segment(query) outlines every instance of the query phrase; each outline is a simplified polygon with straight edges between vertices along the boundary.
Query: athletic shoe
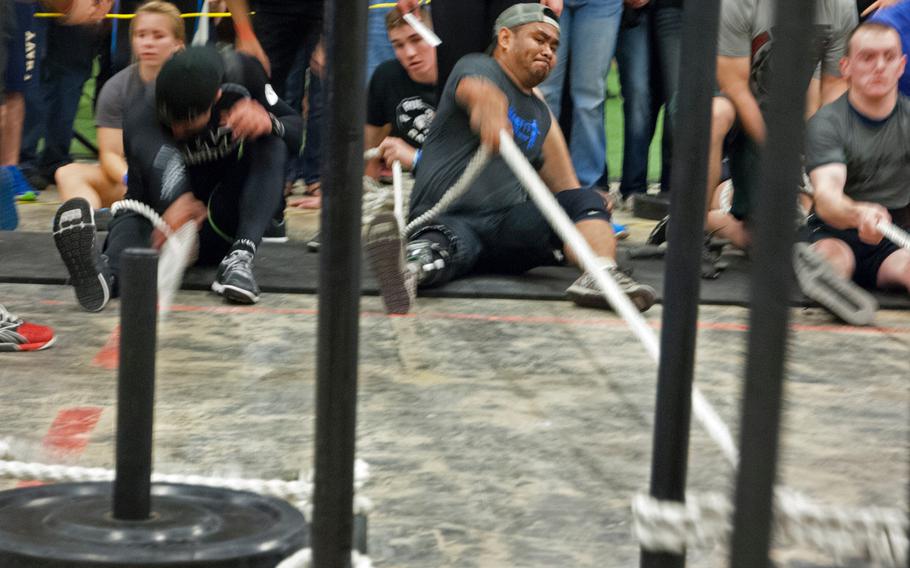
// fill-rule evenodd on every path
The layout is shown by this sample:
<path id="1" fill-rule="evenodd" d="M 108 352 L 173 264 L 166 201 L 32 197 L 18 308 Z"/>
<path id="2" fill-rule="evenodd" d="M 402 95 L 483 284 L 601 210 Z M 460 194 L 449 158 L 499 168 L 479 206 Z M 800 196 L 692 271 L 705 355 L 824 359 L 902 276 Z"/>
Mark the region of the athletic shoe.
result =
<path id="1" fill-rule="evenodd" d="M 798 243 L 794 245 L 793 262 L 796 275 L 801 291 L 840 319 L 852 325 L 868 325 L 872 323 L 879 305 L 873 296 L 850 280 L 843 278 L 837 274 L 829 263 L 806 243 Z"/>
<path id="2" fill-rule="evenodd" d="M 0 230 L 14 230 L 18 225 L 18 217 L 13 188 L 12 178 L 6 168 L 0 168 Z"/>
<path id="3" fill-rule="evenodd" d="M 620 223 L 611 222 L 612 230 L 613 228 L 615 238 L 618 240 L 624 240 L 629 237 L 629 233 L 626 225 L 618 224 Z"/>
<path id="4" fill-rule="evenodd" d="M 306 245 L 309 252 L 319 252 L 321 244 L 321 237 L 319 232 L 317 232 L 306 241 Z"/>
<path id="5" fill-rule="evenodd" d="M 26 322 L 8 311 L 0 304 L 0 352 L 21 351 L 36 351 L 45 349 L 54 344 L 56 338 L 52 329 L 48 327 Z"/>
<path id="6" fill-rule="evenodd" d="M 38 198 L 39 193 L 28 181 L 18 166 L 13 165 L 9 165 L 4 167 L 12 179 L 14 196 L 17 201 L 34 201 Z"/>
<path id="7" fill-rule="evenodd" d="M 233 251 L 221 261 L 215 279 L 211 287 L 213 291 L 221 295 L 230 301 L 245 304 L 252 304 L 258 302 L 260 298 L 260 290 L 255 280 L 252 272 L 253 254 L 246 250 L 240 249 Z"/>
<path id="8" fill-rule="evenodd" d="M 651 245 L 658 246 L 667 241 L 667 233 L 669 220 L 669 216 L 666 216 L 658 222 L 654 227 L 646 240 L 646 244 Z"/>
<path id="9" fill-rule="evenodd" d="M 286 228 L 286 221 L 283 217 L 281 220 L 272 219 L 268 228 L 262 238 L 262 242 L 272 242 L 281 243 L 288 242 L 288 238 Z"/>
<path id="10" fill-rule="evenodd" d="M 403 243 L 400 234 L 400 229 L 397 221 L 392 213 L 379 212 L 367 227 L 365 248 L 367 257 L 378 283 L 381 296 L 388 314 L 407 314 L 416 298 L 416 274 L 406 267 Z"/>
<path id="11" fill-rule="evenodd" d="M 53 224 L 53 233 L 56 246 L 69 274 L 69 281 L 73 285 L 78 302 L 83 309 L 92 312 L 97 312 L 104 308 L 110 299 L 112 279 L 110 271 L 103 257 L 98 252 L 95 245 L 96 229 L 92 208 L 84 198 L 74 198 L 65 202 L 56 212 Z"/>
<path id="12" fill-rule="evenodd" d="M 604 268 L 638 309 L 643 312 L 649 309 L 656 302 L 656 291 L 651 287 L 637 282 L 625 273 L 616 265 L 610 265 Z M 597 284 L 594 276 L 585 271 L 567 290 L 567 295 L 571 301 L 580 306 L 612 310 L 612 308 Z"/>

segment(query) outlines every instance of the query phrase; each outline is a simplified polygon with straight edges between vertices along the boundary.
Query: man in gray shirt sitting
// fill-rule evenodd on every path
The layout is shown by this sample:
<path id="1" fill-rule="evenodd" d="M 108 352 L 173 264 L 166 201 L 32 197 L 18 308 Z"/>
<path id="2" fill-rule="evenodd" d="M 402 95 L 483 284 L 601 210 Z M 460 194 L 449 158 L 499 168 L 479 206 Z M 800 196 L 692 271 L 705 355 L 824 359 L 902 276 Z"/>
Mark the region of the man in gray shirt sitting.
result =
<path id="1" fill-rule="evenodd" d="M 815 210 L 809 224 L 814 249 L 828 260 L 838 274 L 866 288 L 902 288 L 910 290 L 910 252 L 885 239 L 877 226 L 882 222 L 890 222 L 906 228 L 910 225 L 910 100 L 899 95 L 897 85 L 906 64 L 899 35 L 893 28 L 877 23 L 865 23 L 857 28 L 850 37 L 845 57 L 841 61 L 841 71 L 850 83 L 849 91 L 833 103 L 821 109 L 809 122 L 806 167 L 815 190 Z"/>
<path id="2" fill-rule="evenodd" d="M 518 4 L 507 9 L 496 19 L 492 56 L 469 54 L 457 63 L 447 82 L 415 172 L 415 183 L 410 202 L 410 219 L 416 219 L 434 207 L 462 175 L 481 144 L 496 152 L 501 129 L 512 133 L 515 142 L 535 168 L 610 273 L 642 312 L 655 302 L 654 289 L 639 284 L 620 271 L 614 263 L 616 242 L 602 197 L 592 188 L 580 188 L 564 139 L 545 102 L 532 91 L 551 73 L 559 40 L 558 16 L 540 4 Z M 405 313 L 410 309 L 416 286 L 436 286 L 474 272 L 521 273 L 537 266 L 576 260 L 572 251 L 565 248 L 501 157 L 494 155 L 469 189 L 446 210 L 408 236 L 406 263 L 399 236 L 399 226 L 392 215 L 379 215 L 368 229 L 367 251 L 388 312 Z M 609 307 L 589 274 L 582 275 L 568 291 L 569 297 L 578 304 L 605 308 Z"/>

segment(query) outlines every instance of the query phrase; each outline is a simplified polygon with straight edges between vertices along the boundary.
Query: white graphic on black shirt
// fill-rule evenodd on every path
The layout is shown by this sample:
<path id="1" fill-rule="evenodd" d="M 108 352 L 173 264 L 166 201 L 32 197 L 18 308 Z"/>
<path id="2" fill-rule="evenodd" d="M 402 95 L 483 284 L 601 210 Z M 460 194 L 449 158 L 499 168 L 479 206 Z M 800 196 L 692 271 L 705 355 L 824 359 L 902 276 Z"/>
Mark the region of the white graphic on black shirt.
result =
<path id="1" fill-rule="evenodd" d="M 161 146 L 153 162 L 153 167 L 159 174 L 161 181 L 161 199 L 166 202 L 171 201 L 178 195 L 186 192 L 187 188 L 187 181 L 185 164 L 182 156 L 175 148 L 165 145 Z"/>
<path id="2" fill-rule="evenodd" d="M 396 123 L 400 132 L 406 137 L 422 146 L 424 142 L 436 112 L 434 108 L 420 97 L 410 97 L 402 100 L 396 107 Z"/>
<path id="3" fill-rule="evenodd" d="M 240 140 L 235 140 L 232 131 L 229 127 L 221 126 L 216 129 L 207 131 L 196 137 L 183 146 L 182 150 L 187 164 L 194 165 L 220 160 L 232 154 L 239 147 Z"/>

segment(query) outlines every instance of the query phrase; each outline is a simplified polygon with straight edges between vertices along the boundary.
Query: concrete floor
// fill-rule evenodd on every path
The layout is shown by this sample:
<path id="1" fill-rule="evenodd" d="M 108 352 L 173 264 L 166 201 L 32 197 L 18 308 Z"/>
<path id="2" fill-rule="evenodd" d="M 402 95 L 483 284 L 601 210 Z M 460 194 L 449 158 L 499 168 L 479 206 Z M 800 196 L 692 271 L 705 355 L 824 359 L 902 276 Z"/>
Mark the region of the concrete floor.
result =
<path id="1" fill-rule="evenodd" d="M 358 455 L 371 464 L 372 478 L 364 491 L 377 507 L 370 517 L 370 556 L 379 567 L 636 567 L 639 549 L 631 533 L 630 499 L 648 486 L 656 370 L 643 349 L 613 313 L 577 308 L 566 302 L 421 299 L 411 316 L 387 317 L 376 297 L 362 299 Z M 210 293 L 180 292 L 159 333 L 155 461 L 158 471 L 290 479 L 312 465 L 316 348 L 316 297 L 267 293 L 256 307 L 230 308 Z M 794 310 L 780 475 L 783 483 L 827 504 L 907 508 L 908 452 L 910 448 L 910 314 L 881 311 L 877 328 L 853 328 L 836 324 L 821 310 Z M 0 298 L 11 310 L 57 329 L 58 345 L 41 353 L 0 355 L 0 436 L 11 436 L 26 448 L 22 457 L 110 467 L 113 463 L 115 372 L 106 367 L 105 346 L 119 318 L 116 300 L 100 315 L 81 312 L 67 287 L 0 284 Z M 696 382 L 729 425 L 738 423 L 748 312 L 740 307 L 701 307 Z M 692 491 L 729 491 L 733 473 L 701 428 L 693 424 L 688 488 Z M 780 547 L 774 552 L 780 566 L 795 568 L 842 565 L 822 554 Z M 22 207 L 25 227 L 48 228 L 53 195 L 45 193 L 39 203 Z M 727 565 L 722 549 L 689 551 L 689 566 L 711 568 Z M 292 236 L 313 230 L 315 213 L 289 215 Z M 60 419 L 68 412 L 85 420 L 61 442 Z M 635 221 L 633 239 L 647 232 L 649 224 Z M 661 313 L 658 305 L 646 317 L 658 327 Z"/>

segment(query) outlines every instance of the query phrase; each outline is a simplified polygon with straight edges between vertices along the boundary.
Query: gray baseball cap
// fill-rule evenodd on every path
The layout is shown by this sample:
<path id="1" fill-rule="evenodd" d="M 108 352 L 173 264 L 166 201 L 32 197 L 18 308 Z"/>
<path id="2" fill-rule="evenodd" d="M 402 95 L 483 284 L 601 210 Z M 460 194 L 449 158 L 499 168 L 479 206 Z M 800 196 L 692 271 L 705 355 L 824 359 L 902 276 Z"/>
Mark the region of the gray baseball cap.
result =
<path id="1" fill-rule="evenodd" d="M 502 12 L 497 18 L 494 25 L 493 33 L 494 37 L 498 35 L 499 31 L 503 28 L 512 28 L 529 23 L 538 22 L 547 23 L 555 27 L 559 32 L 559 17 L 549 8 L 539 3 L 523 3 L 513 5 Z"/>
<path id="2" fill-rule="evenodd" d="M 559 17 L 549 8 L 539 3 L 523 3 L 513 5 L 502 12 L 497 18 L 493 28 L 492 41 L 485 53 L 491 55 L 497 44 L 497 39 L 499 31 L 504 28 L 514 28 L 525 24 L 537 22 L 546 23 L 555 27 L 558 32 L 560 30 L 559 21 Z"/>

